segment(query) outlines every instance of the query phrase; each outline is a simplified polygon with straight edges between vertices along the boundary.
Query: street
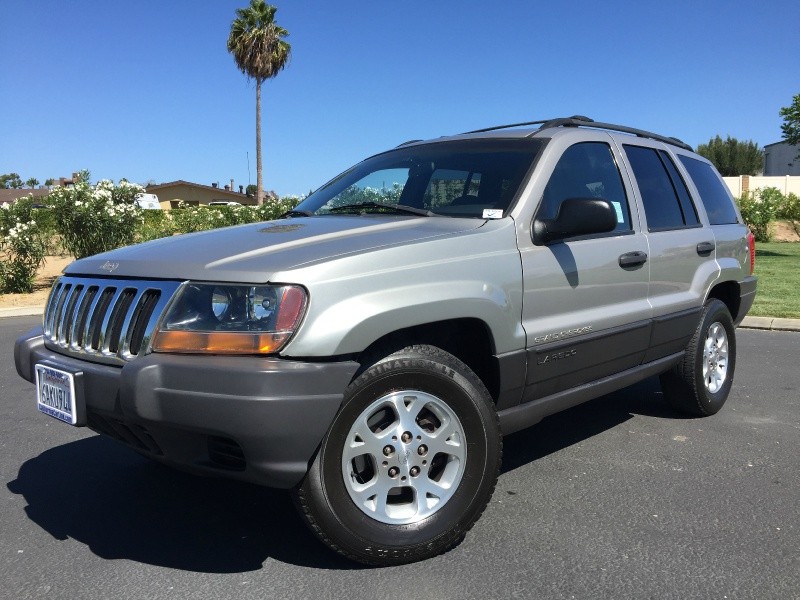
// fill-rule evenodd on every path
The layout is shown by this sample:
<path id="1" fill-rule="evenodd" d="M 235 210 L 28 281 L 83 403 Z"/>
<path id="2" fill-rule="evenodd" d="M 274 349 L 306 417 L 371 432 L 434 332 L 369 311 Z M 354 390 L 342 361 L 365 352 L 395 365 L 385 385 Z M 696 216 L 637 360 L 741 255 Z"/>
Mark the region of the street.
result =
<path id="1" fill-rule="evenodd" d="M 13 363 L 13 339 L 40 322 L 39 316 L 0 319 L 0 493 L 0 598 L 215 598 L 454 598 L 713 598 L 800 599 L 800 333 L 739 330 L 736 376 L 729 402 L 718 415 L 704 419 L 681 418 L 663 402 L 657 378 L 579 406 L 505 439 L 502 473 L 489 507 L 460 547 L 426 562 L 392 568 L 362 568 L 331 553 L 304 527 L 287 494 L 233 482 L 195 477 L 155 464 L 114 441 L 66 425 L 34 410 L 34 387 L 17 376 Z"/>

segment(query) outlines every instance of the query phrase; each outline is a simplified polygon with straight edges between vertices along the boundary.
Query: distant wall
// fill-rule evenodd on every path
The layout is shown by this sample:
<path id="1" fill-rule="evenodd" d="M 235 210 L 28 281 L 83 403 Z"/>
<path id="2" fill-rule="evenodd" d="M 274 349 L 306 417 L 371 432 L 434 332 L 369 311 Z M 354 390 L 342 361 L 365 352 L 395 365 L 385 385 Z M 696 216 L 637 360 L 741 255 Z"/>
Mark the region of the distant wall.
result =
<path id="1" fill-rule="evenodd" d="M 735 198 L 741 197 L 742 193 L 770 187 L 778 188 L 784 195 L 791 193 L 800 196 L 800 176 L 749 176 L 745 175 L 736 177 L 723 177 L 724 182 L 728 187 Z"/>

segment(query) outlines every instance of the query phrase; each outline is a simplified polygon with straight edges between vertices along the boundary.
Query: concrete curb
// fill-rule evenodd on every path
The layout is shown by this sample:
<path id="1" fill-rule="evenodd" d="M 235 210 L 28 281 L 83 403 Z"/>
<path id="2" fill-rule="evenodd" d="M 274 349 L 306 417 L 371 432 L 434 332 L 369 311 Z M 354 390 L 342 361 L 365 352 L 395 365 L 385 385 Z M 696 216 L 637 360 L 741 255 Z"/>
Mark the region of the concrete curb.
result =
<path id="1" fill-rule="evenodd" d="M 777 318 L 773 317 L 747 316 L 743 320 L 739 327 L 745 329 L 753 329 L 779 331 L 793 331 L 800 332 L 800 319 Z M 31 316 L 42 315 L 44 311 L 44 306 L 28 306 L 22 307 L 4 308 L 0 309 L 0 318 L 8 317 Z"/>
<path id="2" fill-rule="evenodd" d="M 8 317 L 31 316 L 42 315 L 44 311 L 44 306 L 24 306 L 22 307 L 4 308 L 0 308 L 0 318 Z"/>
<path id="3" fill-rule="evenodd" d="M 793 331 L 800 332 L 800 319 L 795 319 L 767 317 L 746 316 L 740 325 L 741 328 L 750 329 L 756 329 L 778 331 Z"/>

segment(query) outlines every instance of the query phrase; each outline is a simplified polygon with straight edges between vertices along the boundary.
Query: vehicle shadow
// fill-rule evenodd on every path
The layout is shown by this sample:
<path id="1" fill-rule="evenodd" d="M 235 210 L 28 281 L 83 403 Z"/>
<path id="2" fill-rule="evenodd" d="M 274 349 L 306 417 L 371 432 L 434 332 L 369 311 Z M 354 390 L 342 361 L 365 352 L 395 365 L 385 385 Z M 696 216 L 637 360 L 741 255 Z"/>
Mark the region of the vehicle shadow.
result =
<path id="1" fill-rule="evenodd" d="M 590 401 L 546 418 L 532 427 L 505 437 L 501 472 L 506 473 L 617 426 L 638 415 L 675 419 L 689 418 L 671 408 L 664 399 L 658 377 L 652 377 L 627 388 Z"/>
<path id="2" fill-rule="evenodd" d="M 259 570 L 268 558 L 302 566 L 328 569 L 351 569 L 359 567 L 329 551 L 310 532 L 295 511 L 288 493 L 239 482 L 189 475 L 163 466 L 138 455 L 115 441 L 98 435 L 49 450 L 23 464 L 15 480 L 8 484 L 9 491 L 24 497 L 27 502 L 25 510 L 29 518 L 58 540 L 72 538 L 87 545 L 95 555 L 105 559 L 127 559 L 153 565 L 203 573 L 232 573 Z"/>
<path id="3" fill-rule="evenodd" d="M 105 559 L 127 559 L 157 566 L 206 573 L 232 573 L 258 570 L 270 559 L 301 566 L 337 570 L 362 569 L 328 550 L 307 528 L 295 510 L 288 493 L 233 481 L 200 477 L 179 472 L 146 459 L 115 441 L 99 436 L 93 436 L 48 450 L 22 464 L 16 479 L 7 484 L 10 491 L 26 498 L 26 516 L 58 540 L 74 539 L 87 545 L 94 554 Z M 506 437 L 502 471 L 507 472 L 617 426 L 638 414 L 670 418 L 680 418 L 663 401 L 657 377 L 553 416 L 528 430 Z"/>

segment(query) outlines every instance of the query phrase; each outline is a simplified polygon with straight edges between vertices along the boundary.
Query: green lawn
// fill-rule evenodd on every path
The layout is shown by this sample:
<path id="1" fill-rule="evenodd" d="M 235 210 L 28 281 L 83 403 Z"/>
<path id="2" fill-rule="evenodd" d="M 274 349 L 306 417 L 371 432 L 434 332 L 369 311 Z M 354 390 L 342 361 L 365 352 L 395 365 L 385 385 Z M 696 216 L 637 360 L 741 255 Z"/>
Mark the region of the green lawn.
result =
<path id="1" fill-rule="evenodd" d="M 748 314 L 754 316 L 768 316 L 790 318 L 800 318 L 800 243 L 766 243 L 756 242 L 756 260 L 755 273 L 758 277 L 758 287 L 754 305 Z"/>

